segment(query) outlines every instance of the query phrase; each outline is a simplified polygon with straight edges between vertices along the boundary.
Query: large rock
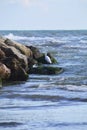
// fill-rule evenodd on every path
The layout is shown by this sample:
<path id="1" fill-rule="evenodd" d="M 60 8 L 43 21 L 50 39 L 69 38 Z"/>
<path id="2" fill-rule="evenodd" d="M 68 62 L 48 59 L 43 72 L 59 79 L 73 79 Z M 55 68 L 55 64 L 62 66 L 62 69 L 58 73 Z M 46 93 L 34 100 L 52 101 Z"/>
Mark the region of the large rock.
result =
<path id="1" fill-rule="evenodd" d="M 4 42 L 6 39 L 4 37 L 0 36 L 0 42 L 4 43 Z"/>
<path id="2" fill-rule="evenodd" d="M 24 45 L 14 41 L 9 40 L 11 39 L 6 39 L 5 42 L 5 44 L 12 47 L 12 46 L 18 50 L 23 54 L 29 57 L 32 56 L 32 50 L 31 52 L 30 48 L 28 48 Z"/>
<path id="3" fill-rule="evenodd" d="M 6 57 L 5 56 L 4 50 L 3 52 L 0 48 L 0 60 Z"/>
<path id="4" fill-rule="evenodd" d="M 42 53 L 40 53 L 39 49 L 35 47 L 31 46 L 26 46 L 29 48 L 30 48 L 33 53 L 33 58 L 37 60 L 39 58 L 42 56 Z"/>
<path id="5" fill-rule="evenodd" d="M 57 74 L 62 72 L 64 70 L 61 68 L 59 68 L 47 66 L 43 66 L 33 67 L 33 65 L 48 64 L 50 63 L 48 62 L 47 61 L 47 57 L 49 61 L 49 57 L 51 59 L 52 63 L 56 63 L 55 59 L 49 54 L 47 54 L 48 56 L 46 56 L 46 55 L 40 52 L 38 48 L 31 46 L 26 46 L 17 42 L 13 41 L 9 39 L 6 39 L 2 37 L 0 37 L 0 63 L 1 61 L 0 66 L 0 79 L 15 81 L 23 81 L 27 79 L 28 78 L 28 74 L 32 73 L 35 74 L 46 74 L 48 75 L 53 74 Z"/>
<path id="6" fill-rule="evenodd" d="M 24 69 L 28 70 L 28 60 L 26 56 L 20 53 L 20 51 L 16 49 L 16 48 L 12 46 L 13 47 L 1 47 L 1 48 L 5 54 L 9 59 L 9 57 L 16 58 L 19 62 L 20 60 L 20 63 L 24 65 Z"/>
<path id="7" fill-rule="evenodd" d="M 0 62 L 0 79 L 5 80 L 6 80 L 10 77 L 11 73 L 10 69 L 8 68 L 6 68 L 8 67 Z"/>
<path id="8" fill-rule="evenodd" d="M 11 58 L 4 58 L 2 61 L 7 67 L 11 69 L 11 75 L 9 79 L 14 81 L 18 81 L 25 80 L 28 78 L 28 73 L 27 75 L 26 69 L 24 69 L 23 65 L 20 63 L 22 62 L 20 62 L 15 58 L 9 57 Z"/>

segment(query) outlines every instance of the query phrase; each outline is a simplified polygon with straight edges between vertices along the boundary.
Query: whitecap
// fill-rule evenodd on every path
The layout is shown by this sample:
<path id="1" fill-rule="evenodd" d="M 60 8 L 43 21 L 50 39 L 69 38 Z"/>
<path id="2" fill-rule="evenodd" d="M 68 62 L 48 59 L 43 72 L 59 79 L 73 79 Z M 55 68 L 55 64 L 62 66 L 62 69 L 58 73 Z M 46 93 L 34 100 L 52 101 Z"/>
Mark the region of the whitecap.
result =
<path id="1" fill-rule="evenodd" d="M 71 91 L 81 91 L 84 92 L 82 91 L 86 92 L 87 90 L 87 86 L 85 85 L 59 85 L 59 88 L 64 89 Z"/>
<path id="2" fill-rule="evenodd" d="M 56 37 L 46 37 L 48 36 L 42 37 L 33 36 L 29 37 L 23 36 L 15 35 L 12 33 L 8 33 L 10 34 L 3 36 L 12 40 L 18 40 L 16 41 L 23 40 L 27 40 L 33 42 L 31 41 L 36 41 L 43 42 L 41 41 L 45 42 L 58 43 L 66 43 L 70 41 L 68 39 L 64 39 Z"/>
<path id="3" fill-rule="evenodd" d="M 4 37 L 14 40 L 27 40 L 29 38 L 27 37 L 19 36 L 12 34 L 14 33 L 9 33 L 9 34 L 4 36 Z"/>

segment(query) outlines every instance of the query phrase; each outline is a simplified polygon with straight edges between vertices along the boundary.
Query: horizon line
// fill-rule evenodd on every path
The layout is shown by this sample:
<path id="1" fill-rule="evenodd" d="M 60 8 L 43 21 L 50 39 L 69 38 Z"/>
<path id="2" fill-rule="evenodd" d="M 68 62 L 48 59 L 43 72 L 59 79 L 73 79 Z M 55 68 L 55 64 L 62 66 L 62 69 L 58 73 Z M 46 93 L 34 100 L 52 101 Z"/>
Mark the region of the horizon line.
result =
<path id="1" fill-rule="evenodd" d="M 0 31 L 86 31 L 87 29 L 1 29 Z"/>

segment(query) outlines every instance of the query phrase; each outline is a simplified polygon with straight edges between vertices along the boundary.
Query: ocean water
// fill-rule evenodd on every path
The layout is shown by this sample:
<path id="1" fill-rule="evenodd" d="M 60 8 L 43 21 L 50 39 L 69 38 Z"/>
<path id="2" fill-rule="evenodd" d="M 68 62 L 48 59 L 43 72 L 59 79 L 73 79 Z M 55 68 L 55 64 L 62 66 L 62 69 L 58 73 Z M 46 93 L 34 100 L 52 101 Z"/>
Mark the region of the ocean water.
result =
<path id="1" fill-rule="evenodd" d="M 39 48 L 41 52 L 45 53 L 47 52 L 51 52 L 53 56 L 57 59 L 58 63 L 52 66 L 54 66 L 63 67 L 64 71 L 63 73 L 56 75 L 29 75 L 28 81 L 24 82 L 15 83 L 7 85 L 7 84 L 0 88 L 0 130 L 87 130 L 87 32 L 86 30 L 80 31 L 0 31 L 0 35 L 2 35 L 13 40 L 15 40 L 23 44 L 28 45 L 32 45 Z"/>

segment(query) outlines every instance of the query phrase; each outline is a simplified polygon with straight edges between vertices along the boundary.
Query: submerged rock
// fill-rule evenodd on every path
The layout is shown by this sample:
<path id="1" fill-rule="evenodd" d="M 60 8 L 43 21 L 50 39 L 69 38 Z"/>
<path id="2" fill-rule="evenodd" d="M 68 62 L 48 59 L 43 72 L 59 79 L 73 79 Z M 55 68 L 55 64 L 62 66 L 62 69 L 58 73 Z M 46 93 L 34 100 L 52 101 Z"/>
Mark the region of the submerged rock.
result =
<path id="1" fill-rule="evenodd" d="M 46 66 L 37 66 L 39 67 L 35 67 L 31 69 L 30 73 L 33 74 L 39 74 L 48 75 L 59 74 L 63 72 L 63 68 L 58 67 Z"/>

